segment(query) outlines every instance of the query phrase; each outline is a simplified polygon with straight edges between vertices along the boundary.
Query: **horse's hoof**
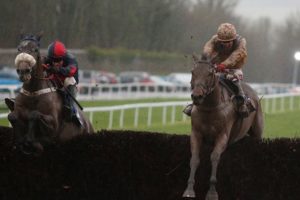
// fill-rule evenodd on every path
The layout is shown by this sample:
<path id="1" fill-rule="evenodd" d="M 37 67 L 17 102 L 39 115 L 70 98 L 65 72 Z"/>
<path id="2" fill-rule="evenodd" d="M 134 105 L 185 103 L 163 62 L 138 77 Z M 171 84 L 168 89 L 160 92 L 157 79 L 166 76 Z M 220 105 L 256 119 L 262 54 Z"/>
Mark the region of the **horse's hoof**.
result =
<path id="1" fill-rule="evenodd" d="M 186 189 L 182 196 L 184 198 L 195 198 L 196 196 L 194 190 L 187 189 L 187 191 Z"/>
<path id="2" fill-rule="evenodd" d="M 204 200 L 218 200 L 218 196 L 217 192 L 214 191 L 212 192 L 209 191 L 206 196 L 206 199 Z"/>

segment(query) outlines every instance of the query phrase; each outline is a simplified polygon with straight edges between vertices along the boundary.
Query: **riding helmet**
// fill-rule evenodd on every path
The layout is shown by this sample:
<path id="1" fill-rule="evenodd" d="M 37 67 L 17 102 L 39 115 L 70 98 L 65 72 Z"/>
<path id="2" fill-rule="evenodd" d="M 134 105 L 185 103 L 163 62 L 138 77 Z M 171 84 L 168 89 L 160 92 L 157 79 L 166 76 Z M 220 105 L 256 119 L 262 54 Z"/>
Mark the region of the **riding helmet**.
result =
<path id="1" fill-rule="evenodd" d="M 221 24 L 218 28 L 217 33 L 217 39 L 220 41 L 224 42 L 228 41 L 232 41 L 232 40 L 236 39 L 237 35 L 236 29 L 235 29 L 234 25 L 233 25 L 229 23 L 225 23 Z"/>
<path id="2" fill-rule="evenodd" d="M 65 46 L 62 42 L 58 41 L 55 41 L 51 43 L 48 47 L 48 57 L 51 58 L 62 58 L 66 55 L 66 51 L 67 51 Z"/>

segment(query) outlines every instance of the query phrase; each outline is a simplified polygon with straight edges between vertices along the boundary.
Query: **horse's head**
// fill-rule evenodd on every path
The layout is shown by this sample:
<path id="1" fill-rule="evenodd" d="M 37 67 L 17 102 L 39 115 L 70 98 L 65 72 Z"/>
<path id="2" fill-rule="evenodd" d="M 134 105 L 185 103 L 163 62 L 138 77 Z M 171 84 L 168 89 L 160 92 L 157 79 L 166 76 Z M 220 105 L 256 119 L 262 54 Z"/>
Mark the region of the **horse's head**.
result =
<path id="1" fill-rule="evenodd" d="M 39 50 L 40 44 L 40 40 L 42 36 L 42 32 L 39 33 L 35 35 L 27 34 L 21 34 L 20 40 L 20 44 L 18 46 L 18 54 L 15 60 L 15 65 L 17 68 L 17 72 L 19 76 L 19 79 L 23 82 L 28 82 L 31 78 L 31 73 L 33 68 L 37 62 L 39 62 L 40 58 L 40 54 Z"/>
<path id="2" fill-rule="evenodd" d="M 191 72 L 192 73 L 191 84 L 191 88 L 192 92 L 191 97 L 195 105 L 198 105 L 202 103 L 206 96 L 210 94 L 213 90 L 215 86 L 216 82 L 216 78 L 214 66 L 209 62 L 205 60 L 199 60 L 194 54 L 193 56 L 194 62 L 194 66 Z"/>
<path id="3" fill-rule="evenodd" d="M 21 53 L 19 54 L 18 54 L 15 60 L 15 65 L 17 68 L 17 72 L 19 76 L 20 81 L 25 82 L 25 83 L 30 81 L 32 76 L 31 74 L 32 70 L 36 63 L 36 59 L 32 56 L 29 54 L 25 53 Z"/>

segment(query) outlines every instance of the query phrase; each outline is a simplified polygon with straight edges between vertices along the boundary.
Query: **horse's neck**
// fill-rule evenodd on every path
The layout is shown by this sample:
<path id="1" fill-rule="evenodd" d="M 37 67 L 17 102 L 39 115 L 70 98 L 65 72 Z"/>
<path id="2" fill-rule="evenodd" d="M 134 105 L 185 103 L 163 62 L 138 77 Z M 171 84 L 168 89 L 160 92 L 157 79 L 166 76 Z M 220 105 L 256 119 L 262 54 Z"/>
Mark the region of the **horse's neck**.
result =
<path id="1" fill-rule="evenodd" d="M 205 99 L 203 103 L 203 105 L 211 107 L 214 107 L 218 106 L 223 103 L 222 96 L 222 92 L 220 84 L 219 85 L 218 80 L 216 80 L 214 89 L 213 90 Z"/>

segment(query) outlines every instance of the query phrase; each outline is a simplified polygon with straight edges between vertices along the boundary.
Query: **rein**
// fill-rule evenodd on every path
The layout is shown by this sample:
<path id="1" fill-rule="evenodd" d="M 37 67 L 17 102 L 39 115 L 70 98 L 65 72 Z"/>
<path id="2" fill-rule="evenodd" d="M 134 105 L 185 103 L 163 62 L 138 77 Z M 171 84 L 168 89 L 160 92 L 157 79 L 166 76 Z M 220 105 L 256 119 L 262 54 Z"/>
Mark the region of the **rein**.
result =
<path id="1" fill-rule="evenodd" d="M 213 73 L 213 76 L 211 80 L 210 81 L 209 86 L 207 85 L 202 85 L 202 87 L 207 89 L 207 91 L 204 96 L 205 97 L 212 93 L 214 90 L 216 86 L 215 79 L 216 75 L 217 74 Z M 209 65 L 212 69 L 214 69 L 214 65 L 210 62 L 202 60 L 198 61 L 197 62 L 197 63 L 201 63 Z"/>

